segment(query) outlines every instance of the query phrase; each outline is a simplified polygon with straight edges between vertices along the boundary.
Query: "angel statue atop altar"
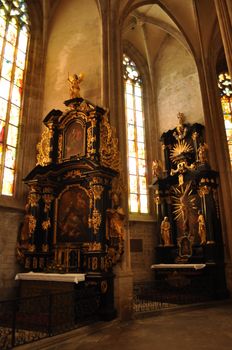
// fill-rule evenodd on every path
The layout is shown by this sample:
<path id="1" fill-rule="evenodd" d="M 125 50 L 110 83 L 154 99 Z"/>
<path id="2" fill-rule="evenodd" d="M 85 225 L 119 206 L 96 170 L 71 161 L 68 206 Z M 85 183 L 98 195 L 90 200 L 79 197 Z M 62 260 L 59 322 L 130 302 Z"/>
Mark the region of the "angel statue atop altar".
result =
<path id="1" fill-rule="evenodd" d="M 79 97 L 81 97 L 80 94 L 80 84 L 83 80 L 84 75 L 82 73 L 78 74 L 80 75 L 74 74 L 72 76 L 68 76 L 68 81 L 70 84 L 70 97 L 71 99 Z"/>

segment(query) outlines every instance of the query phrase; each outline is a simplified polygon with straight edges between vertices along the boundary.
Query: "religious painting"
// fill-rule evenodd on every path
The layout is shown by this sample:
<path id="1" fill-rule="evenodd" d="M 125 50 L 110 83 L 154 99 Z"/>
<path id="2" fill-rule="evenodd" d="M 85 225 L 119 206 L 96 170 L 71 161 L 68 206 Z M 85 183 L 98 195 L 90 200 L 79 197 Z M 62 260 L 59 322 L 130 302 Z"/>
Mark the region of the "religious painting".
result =
<path id="1" fill-rule="evenodd" d="M 89 197 L 87 193 L 84 189 L 79 186 L 75 186 L 70 188 L 62 194 L 58 201 L 57 222 L 57 242 L 84 242 L 89 240 L 88 233 L 89 206 Z"/>
<path id="2" fill-rule="evenodd" d="M 85 128 L 83 124 L 79 121 L 75 121 L 70 124 L 66 130 L 65 133 L 64 142 L 65 140 L 64 149 L 64 158 L 66 159 L 71 157 L 80 156 L 84 156 L 85 154 Z"/>

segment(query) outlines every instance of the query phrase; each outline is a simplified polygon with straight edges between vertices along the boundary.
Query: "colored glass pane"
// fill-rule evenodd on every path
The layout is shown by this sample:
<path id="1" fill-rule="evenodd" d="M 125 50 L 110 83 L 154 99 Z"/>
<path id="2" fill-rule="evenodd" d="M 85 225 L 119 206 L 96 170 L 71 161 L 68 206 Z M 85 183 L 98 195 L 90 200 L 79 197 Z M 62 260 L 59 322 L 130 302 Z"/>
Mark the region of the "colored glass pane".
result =
<path id="1" fill-rule="evenodd" d="M 132 157 L 136 157 L 135 146 L 135 142 L 134 141 L 130 141 L 128 142 L 129 146 L 129 156 Z"/>
<path id="2" fill-rule="evenodd" d="M 10 81 L 11 79 L 12 70 L 13 64 L 12 62 L 5 60 L 3 60 L 3 62 L 1 76 Z"/>
<path id="3" fill-rule="evenodd" d="M 18 87 L 22 87 L 23 79 L 23 70 L 19 68 L 16 68 L 15 70 L 14 85 L 15 83 Z"/>
<path id="4" fill-rule="evenodd" d="M 133 88 L 132 84 L 128 81 L 127 83 L 126 81 L 126 93 L 131 94 L 133 94 Z"/>
<path id="5" fill-rule="evenodd" d="M 146 194 L 147 192 L 147 187 L 146 178 L 141 176 L 139 178 L 139 185 L 140 193 L 142 194 Z"/>
<path id="6" fill-rule="evenodd" d="M 231 164 L 232 166 L 232 148 L 231 150 L 232 142 L 232 83 L 229 74 L 226 72 L 222 73 L 218 76 L 218 86 L 220 90 L 221 96 L 221 102 L 222 110 L 224 117 L 224 121 L 227 139 L 230 158 Z"/>
<path id="7" fill-rule="evenodd" d="M 13 23 L 10 23 L 7 30 L 6 40 L 12 44 L 14 46 L 16 45 L 17 35 L 17 28 L 13 25 L 11 24 Z"/>
<path id="8" fill-rule="evenodd" d="M 127 119 L 129 124 L 134 124 L 134 120 L 135 122 L 134 117 L 134 113 L 133 109 L 127 109 Z"/>
<path id="9" fill-rule="evenodd" d="M 136 111 L 136 120 L 137 126 L 143 127 L 143 116 L 142 112 L 138 111 Z"/>
<path id="10" fill-rule="evenodd" d="M 12 102 L 13 103 L 18 106 L 20 106 L 21 102 L 21 89 L 15 85 L 13 87 L 11 100 Z"/>
<path id="11" fill-rule="evenodd" d="M 1 56 L 3 45 L 3 39 L 4 38 L 0 37 L 0 54 Z"/>
<path id="12" fill-rule="evenodd" d="M 25 65 L 26 57 L 24 53 L 19 50 L 18 51 L 17 53 L 16 64 L 19 68 L 24 69 Z"/>
<path id="13" fill-rule="evenodd" d="M 135 109 L 138 111 L 142 111 L 142 101 L 141 97 L 136 96 L 135 99 Z"/>
<path id="14" fill-rule="evenodd" d="M 0 130 L 1 160 L 5 163 L 1 165 L 0 172 L 0 193 L 7 195 L 13 195 L 14 173 L 13 168 L 15 167 L 16 155 L 16 150 L 18 135 L 18 127 L 20 120 L 22 98 L 21 100 L 23 85 L 23 78 L 26 59 L 26 52 L 28 44 L 28 17 L 24 0 L 0 0 L 0 46 L 1 62 L 0 96 Z"/>
<path id="15" fill-rule="evenodd" d="M 222 106 L 223 112 L 223 113 L 227 114 L 231 114 L 232 110 L 232 97 L 230 98 L 226 96 L 223 96 L 221 99 Z"/>
<path id="16" fill-rule="evenodd" d="M 126 98 L 126 102 L 127 108 L 129 108 L 133 109 L 133 96 L 129 94 L 127 94 Z"/>
<path id="17" fill-rule="evenodd" d="M 19 108 L 13 105 L 11 105 L 10 114 L 10 123 L 14 125 L 18 126 L 19 122 L 20 110 Z"/>
<path id="18" fill-rule="evenodd" d="M 16 150 L 15 148 L 7 146 L 5 156 L 5 166 L 9 168 L 13 169 L 15 168 L 15 164 Z"/>
<path id="19" fill-rule="evenodd" d="M 145 176 L 146 172 L 146 164 L 144 159 L 138 159 L 138 167 L 139 175 L 141 175 Z"/>
<path id="20" fill-rule="evenodd" d="M 137 213 L 139 208 L 138 207 L 138 195 L 136 194 L 130 194 L 129 199 L 129 204 L 130 212 L 132 212 Z"/>
<path id="21" fill-rule="evenodd" d="M 9 123 L 8 129 L 7 140 L 7 144 L 12 146 L 16 147 L 17 141 L 18 132 L 18 128 L 10 124 Z"/>
<path id="22" fill-rule="evenodd" d="M 134 125 L 128 124 L 128 140 L 132 140 L 132 142 L 135 138 L 135 129 Z"/>
<path id="23" fill-rule="evenodd" d="M 138 85 L 136 85 L 134 91 L 135 89 L 135 95 L 137 96 L 141 96 L 141 87 Z"/>
<path id="24" fill-rule="evenodd" d="M 140 198 L 140 212 L 145 214 L 148 213 L 148 200 L 147 195 L 141 195 Z"/>
<path id="25" fill-rule="evenodd" d="M 144 143 L 139 142 L 137 145 L 138 151 L 138 157 L 144 159 L 145 157 L 145 148 Z"/>
<path id="26" fill-rule="evenodd" d="M 136 158 L 129 157 L 129 174 L 134 175 L 138 174 L 137 173 L 136 164 L 137 166 L 136 159 Z"/>
<path id="27" fill-rule="evenodd" d="M 15 48 L 9 43 L 6 43 L 4 51 L 4 58 L 8 61 L 14 62 L 13 61 Z"/>
<path id="28" fill-rule="evenodd" d="M 0 142 L 1 144 L 4 140 L 5 125 L 5 122 L 1 120 L 0 121 Z"/>
<path id="29" fill-rule="evenodd" d="M 4 18 L 2 17 L 0 17 L 0 36 L 4 36 L 4 34 L 6 26 L 6 22 Z"/>
<path id="30" fill-rule="evenodd" d="M 130 193 L 129 198 L 129 208 L 130 212 L 148 213 L 147 196 L 146 164 L 145 155 L 145 144 L 144 125 L 142 93 L 141 78 L 134 62 L 124 54 L 123 57 L 123 67 L 124 69 L 123 74 L 125 82 L 125 99 L 127 123 L 128 151 L 128 156 L 129 188 Z M 142 195 L 144 199 L 140 199 Z"/>
<path id="31" fill-rule="evenodd" d="M 0 99 L 0 119 L 4 120 L 6 119 L 7 107 L 7 101 L 1 98 Z"/>
<path id="32" fill-rule="evenodd" d="M 2 97 L 6 99 L 7 101 L 9 97 L 10 86 L 10 82 L 2 78 L 0 81 L 0 97 Z"/>
<path id="33" fill-rule="evenodd" d="M 2 194 L 5 195 L 13 195 L 13 191 L 14 175 L 14 171 L 5 167 L 4 170 L 3 177 Z"/>
<path id="34" fill-rule="evenodd" d="M 137 185 L 138 187 L 137 182 L 137 176 L 135 176 L 131 175 L 130 178 L 130 193 L 136 193 L 138 192 Z"/>
<path id="35" fill-rule="evenodd" d="M 144 129 L 141 127 L 137 127 L 137 141 L 140 142 L 144 142 Z"/>
<path id="36" fill-rule="evenodd" d="M 21 29 L 19 36 L 18 48 L 23 52 L 26 53 L 28 38 L 27 34 L 22 30 Z"/>
<path id="37" fill-rule="evenodd" d="M 2 157 L 3 147 L 2 143 L 0 143 L 0 165 L 2 162 Z"/>

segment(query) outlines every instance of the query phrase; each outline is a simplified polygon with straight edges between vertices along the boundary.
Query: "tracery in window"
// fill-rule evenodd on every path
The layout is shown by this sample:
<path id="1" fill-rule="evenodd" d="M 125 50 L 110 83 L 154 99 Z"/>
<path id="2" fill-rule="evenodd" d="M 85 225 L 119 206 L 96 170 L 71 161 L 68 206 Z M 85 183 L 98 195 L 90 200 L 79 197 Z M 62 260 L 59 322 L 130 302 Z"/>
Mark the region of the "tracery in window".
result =
<path id="1" fill-rule="evenodd" d="M 23 85 L 28 44 L 29 35 L 28 22 L 28 18 L 26 6 L 24 0 L 1 0 L 0 3 L 0 193 L 6 195 L 12 196 L 14 192 L 14 188 L 16 173 L 16 162 L 18 138 L 22 107 L 22 103 Z"/>
<path id="2" fill-rule="evenodd" d="M 221 96 L 221 102 L 224 119 L 226 133 L 228 146 L 229 150 L 231 165 L 232 167 L 232 86 L 231 79 L 228 73 L 226 72 L 225 72 L 218 75 L 218 85 L 220 90 Z"/>
<path id="3" fill-rule="evenodd" d="M 145 136 L 144 119 L 143 107 L 142 80 L 134 62 L 130 58 L 123 54 L 123 67 L 124 71 L 123 73 L 125 85 L 125 100 L 127 124 L 128 167 L 129 181 L 129 211 L 132 213 L 148 213 L 148 202 L 146 158 Z"/>

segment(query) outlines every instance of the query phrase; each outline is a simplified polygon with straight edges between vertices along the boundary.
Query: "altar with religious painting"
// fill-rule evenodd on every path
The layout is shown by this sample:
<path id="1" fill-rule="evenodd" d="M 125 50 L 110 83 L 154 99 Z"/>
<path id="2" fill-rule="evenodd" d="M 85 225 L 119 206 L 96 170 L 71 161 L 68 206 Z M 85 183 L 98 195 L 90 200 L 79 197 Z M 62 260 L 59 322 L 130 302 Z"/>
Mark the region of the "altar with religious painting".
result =
<path id="1" fill-rule="evenodd" d="M 223 252 L 218 195 L 219 174 L 210 167 L 208 160 L 208 147 L 205 141 L 204 126 L 197 123 L 193 124 L 185 123 L 183 113 L 178 113 L 178 125 L 173 129 L 163 133 L 161 137 L 164 165 L 158 160 L 153 161 L 153 177 L 154 199 L 158 228 L 158 243 L 155 248 L 156 254 L 156 261 L 151 267 L 157 280 L 166 281 L 168 286 L 183 287 L 188 286 L 189 291 L 197 292 L 203 289 L 208 290 L 209 294 L 215 297 L 224 297 L 226 293 L 226 288 L 224 274 Z"/>
<path id="2" fill-rule="evenodd" d="M 100 107 L 95 105 L 81 97 L 79 85 L 83 76 L 74 74 L 69 80 L 70 84 L 70 99 L 65 101 L 65 110 L 52 110 L 44 119 L 45 128 L 38 146 L 37 166 L 25 177 L 24 181 L 29 190 L 28 199 L 25 209 L 25 218 L 19 234 L 17 248 L 17 258 L 29 275 L 23 275 L 16 277 L 20 280 L 22 295 L 44 291 L 44 284 L 52 277 L 47 287 L 56 282 L 56 286 L 67 287 L 67 283 L 72 283 L 72 289 L 76 288 L 75 283 L 65 278 L 71 274 L 85 276 L 79 282 L 77 288 L 87 288 L 94 285 L 101 295 L 100 312 L 110 318 L 115 316 L 113 288 L 114 275 L 112 269 L 123 253 L 124 231 L 124 222 L 125 216 L 120 204 L 120 199 L 123 186 L 120 168 L 120 160 L 118 146 L 118 141 L 115 135 L 115 130 L 111 127 L 107 111 Z M 35 292 L 28 280 L 35 281 L 37 277 L 38 288 Z M 62 274 L 63 278 L 54 281 L 55 275 Z"/>

